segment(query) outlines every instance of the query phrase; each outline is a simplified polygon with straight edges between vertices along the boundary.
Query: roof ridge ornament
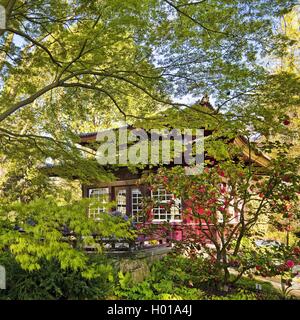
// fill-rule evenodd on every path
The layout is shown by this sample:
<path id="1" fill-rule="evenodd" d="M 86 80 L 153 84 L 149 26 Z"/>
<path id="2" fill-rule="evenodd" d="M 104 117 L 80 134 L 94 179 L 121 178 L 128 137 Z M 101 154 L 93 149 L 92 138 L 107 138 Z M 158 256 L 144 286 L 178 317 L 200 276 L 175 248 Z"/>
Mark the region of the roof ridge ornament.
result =
<path id="1" fill-rule="evenodd" d="M 209 96 L 206 92 L 200 101 L 200 104 L 203 105 L 210 104 L 209 97 Z"/>

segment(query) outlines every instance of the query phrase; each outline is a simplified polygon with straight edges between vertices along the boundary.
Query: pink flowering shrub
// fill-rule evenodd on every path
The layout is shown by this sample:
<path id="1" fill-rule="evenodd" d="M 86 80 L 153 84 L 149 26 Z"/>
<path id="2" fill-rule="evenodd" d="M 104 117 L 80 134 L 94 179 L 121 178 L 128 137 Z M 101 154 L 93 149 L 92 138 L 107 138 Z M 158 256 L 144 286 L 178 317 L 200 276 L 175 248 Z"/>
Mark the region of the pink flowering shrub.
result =
<path id="1" fill-rule="evenodd" d="M 191 221 L 198 226 L 191 232 L 184 230 L 183 240 L 176 245 L 181 248 L 182 252 L 187 252 L 186 248 L 198 246 L 197 252 L 189 251 L 191 255 L 195 254 L 202 255 L 218 268 L 216 279 L 222 278 L 222 284 L 238 281 L 245 274 L 258 274 L 265 276 L 283 275 L 291 271 L 294 266 L 299 263 L 299 247 L 291 248 L 285 245 L 278 248 L 258 248 L 252 240 L 253 230 L 262 218 L 279 230 L 287 230 L 291 232 L 294 224 L 299 217 L 299 176 L 294 172 L 295 162 L 290 161 L 282 156 L 272 162 L 269 168 L 264 168 L 264 175 L 256 174 L 251 166 L 243 166 L 232 161 L 227 161 L 207 164 L 202 174 L 196 175 L 186 175 L 183 167 L 162 168 L 155 174 L 151 174 L 143 179 L 154 189 L 163 188 L 174 194 L 176 198 L 182 199 L 182 218 L 183 222 Z M 230 274 L 230 268 L 234 268 L 238 272 L 232 281 Z"/>

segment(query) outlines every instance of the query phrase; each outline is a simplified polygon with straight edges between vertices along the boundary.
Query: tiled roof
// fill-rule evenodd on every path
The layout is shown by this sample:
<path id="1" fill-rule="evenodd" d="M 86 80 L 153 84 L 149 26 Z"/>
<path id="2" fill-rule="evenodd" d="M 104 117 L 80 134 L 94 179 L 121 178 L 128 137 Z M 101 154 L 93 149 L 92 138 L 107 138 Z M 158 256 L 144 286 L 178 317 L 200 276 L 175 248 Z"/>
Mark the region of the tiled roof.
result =
<path id="1" fill-rule="evenodd" d="M 87 133 L 83 133 L 79 134 L 79 137 L 85 138 L 83 137 L 89 137 L 97 135 L 97 132 L 91 132 Z"/>

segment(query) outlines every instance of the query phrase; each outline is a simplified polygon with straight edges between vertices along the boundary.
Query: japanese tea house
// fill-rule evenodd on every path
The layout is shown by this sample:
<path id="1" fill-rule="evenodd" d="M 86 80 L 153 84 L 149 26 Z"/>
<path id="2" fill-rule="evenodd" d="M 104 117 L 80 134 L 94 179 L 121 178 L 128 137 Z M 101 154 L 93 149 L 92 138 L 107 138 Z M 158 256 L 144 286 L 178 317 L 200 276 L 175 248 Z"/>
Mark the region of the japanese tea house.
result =
<path id="1" fill-rule="evenodd" d="M 140 179 L 143 171 L 139 169 L 138 173 L 132 173 L 127 167 L 121 167 L 115 172 L 116 180 L 108 184 L 100 181 L 89 185 L 82 185 L 82 191 L 83 197 L 96 198 L 103 202 L 103 207 L 99 206 L 98 208 L 90 210 L 89 215 L 96 218 L 105 210 L 104 206 L 106 202 L 115 201 L 116 205 L 115 210 L 131 218 L 138 225 L 160 225 L 168 223 L 170 227 L 168 234 L 164 236 L 150 235 L 145 236 L 141 235 L 138 239 L 139 242 L 147 244 L 151 239 L 155 239 L 161 243 L 168 242 L 174 240 L 181 240 L 185 238 L 185 233 L 193 228 L 197 234 L 197 225 L 192 217 L 183 217 L 184 203 L 181 199 L 174 199 L 173 195 L 162 188 L 152 192 L 147 186 L 140 184 Z M 152 219 L 145 220 L 144 215 L 141 214 L 143 197 L 150 197 L 158 204 L 152 208 Z M 242 148 L 242 152 L 241 159 L 246 162 L 249 161 L 248 153 L 249 153 L 247 142 L 243 137 L 237 137 L 231 142 Z M 86 133 L 80 135 L 81 145 L 87 147 L 96 141 L 97 133 Z M 258 167 L 267 167 L 269 159 L 261 154 L 252 153 L 251 159 Z M 164 206 L 159 205 L 166 203 L 173 198 L 175 204 L 168 209 Z M 205 136 L 211 133 L 205 131 Z"/>

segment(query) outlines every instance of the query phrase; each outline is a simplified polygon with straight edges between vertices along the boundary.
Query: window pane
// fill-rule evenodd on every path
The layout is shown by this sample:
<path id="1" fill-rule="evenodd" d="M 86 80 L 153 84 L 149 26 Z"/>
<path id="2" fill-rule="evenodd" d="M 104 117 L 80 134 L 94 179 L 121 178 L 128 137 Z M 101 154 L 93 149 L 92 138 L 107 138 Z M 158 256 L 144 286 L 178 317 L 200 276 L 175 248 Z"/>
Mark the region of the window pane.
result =
<path id="1" fill-rule="evenodd" d="M 133 221 L 138 222 L 143 222 L 142 209 L 142 194 L 140 190 L 138 189 L 132 189 L 132 215 Z"/>
<path id="2" fill-rule="evenodd" d="M 94 218 L 97 219 L 99 218 L 100 213 L 106 212 L 107 210 L 105 206 L 109 201 L 109 188 L 98 188 L 96 189 L 89 189 L 89 197 L 95 199 L 99 205 L 95 207 L 89 209 L 89 216 Z"/>
<path id="3" fill-rule="evenodd" d="M 179 199 L 175 199 L 174 195 L 173 195 L 162 188 L 157 189 L 159 190 L 153 191 L 151 195 L 154 202 L 154 206 L 152 211 L 153 213 L 154 220 L 165 221 L 181 220 L 181 200 Z"/>
<path id="4" fill-rule="evenodd" d="M 118 191 L 116 199 L 117 203 L 117 211 L 119 211 L 122 215 L 126 215 L 126 189 L 123 189 Z"/>

